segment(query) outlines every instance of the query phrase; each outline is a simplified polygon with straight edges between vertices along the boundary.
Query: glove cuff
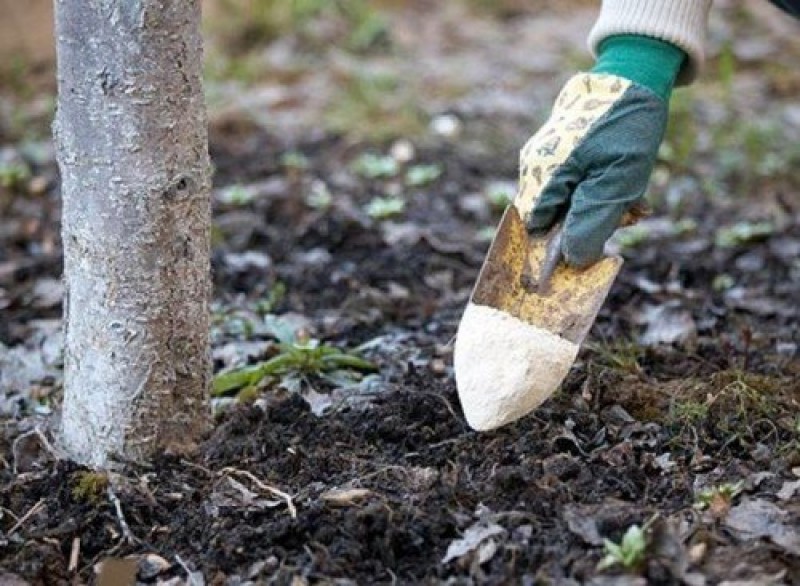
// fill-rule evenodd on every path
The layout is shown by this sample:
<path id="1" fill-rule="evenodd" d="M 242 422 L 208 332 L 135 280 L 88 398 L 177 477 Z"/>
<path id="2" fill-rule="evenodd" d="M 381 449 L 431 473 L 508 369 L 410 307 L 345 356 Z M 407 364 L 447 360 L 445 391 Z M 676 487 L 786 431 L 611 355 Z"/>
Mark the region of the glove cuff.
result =
<path id="1" fill-rule="evenodd" d="M 687 54 L 675 45 L 650 37 L 631 35 L 620 35 L 606 38 L 599 47 L 599 59 L 591 72 L 612 74 L 632 81 L 651 90 L 667 102 L 677 77 Z"/>
<path id="2" fill-rule="evenodd" d="M 712 0 L 603 0 L 600 16 L 590 34 L 588 41 L 590 50 L 596 57 L 603 41 L 612 36 L 621 35 L 638 35 L 652 37 L 672 44 L 682 49 L 688 56 L 677 78 L 678 85 L 686 85 L 696 78 L 704 63 L 707 20 Z"/>

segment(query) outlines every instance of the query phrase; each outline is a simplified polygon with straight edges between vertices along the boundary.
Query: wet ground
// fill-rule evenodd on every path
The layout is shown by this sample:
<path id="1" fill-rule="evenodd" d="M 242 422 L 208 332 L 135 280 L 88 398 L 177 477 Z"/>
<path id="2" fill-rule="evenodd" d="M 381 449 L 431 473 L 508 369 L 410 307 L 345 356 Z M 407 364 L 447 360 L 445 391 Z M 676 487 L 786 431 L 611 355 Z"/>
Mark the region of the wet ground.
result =
<path id="1" fill-rule="evenodd" d="M 627 262 L 573 370 L 558 394 L 528 418 L 495 432 L 478 434 L 467 428 L 456 396 L 451 367 L 453 335 L 504 202 L 514 192 L 515 150 L 546 114 L 545 106 L 581 51 L 568 40 L 582 37 L 592 11 L 520 10 L 508 2 L 508 13 L 435 11 L 419 33 L 440 49 L 420 53 L 410 69 L 406 30 L 415 22 L 413 10 L 387 13 L 396 47 L 372 57 L 324 54 L 344 69 L 299 68 L 290 78 L 246 80 L 255 90 L 238 93 L 212 81 L 210 91 L 239 96 L 238 108 L 212 108 L 211 150 L 216 168 L 214 199 L 214 368 L 222 373 L 281 355 L 286 333 L 368 359 L 375 371 L 301 368 L 214 396 L 218 425 L 195 455 L 184 459 L 168 456 L 108 479 L 62 460 L 52 430 L 60 401 L 58 196 L 56 172 L 48 142 L 27 137 L 8 120 L 3 131 L 4 182 L 0 188 L 0 543 L 0 582 L 14 584 L 128 583 L 135 574 L 142 583 L 271 584 L 800 584 L 800 379 L 798 319 L 800 238 L 800 122 L 793 96 L 800 83 L 789 67 L 797 45 L 785 38 L 788 24 L 768 11 L 746 12 L 743 3 L 720 3 L 714 18 L 711 67 L 703 84 L 675 95 L 672 126 L 649 194 L 654 215 L 615 240 Z M 421 70 L 438 83 L 386 137 L 370 132 L 384 115 L 396 123 L 407 104 L 397 90 L 370 83 L 353 95 L 347 60 L 417 84 Z M 460 58 L 474 64 L 466 79 L 435 74 Z M 545 44 L 529 30 L 549 30 L 562 25 L 562 41 Z M 502 57 L 496 43 L 520 38 L 520 46 Z M 277 60 L 280 39 L 258 58 Z M 275 107 L 273 120 L 252 115 Z M 263 88 L 281 86 L 281 98 Z"/>

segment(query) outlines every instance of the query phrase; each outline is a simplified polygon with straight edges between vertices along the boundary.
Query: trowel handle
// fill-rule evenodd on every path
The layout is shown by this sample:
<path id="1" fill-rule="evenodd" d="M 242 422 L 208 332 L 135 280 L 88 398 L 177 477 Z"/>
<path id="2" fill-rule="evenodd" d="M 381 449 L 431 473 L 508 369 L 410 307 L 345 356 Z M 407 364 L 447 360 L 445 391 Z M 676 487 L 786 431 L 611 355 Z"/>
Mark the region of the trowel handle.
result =
<path id="1" fill-rule="evenodd" d="M 546 295 L 549 291 L 551 278 L 558 264 L 562 258 L 562 245 L 564 229 L 564 222 L 562 221 L 553 226 L 549 234 L 545 254 L 539 275 L 537 288 L 540 295 Z"/>

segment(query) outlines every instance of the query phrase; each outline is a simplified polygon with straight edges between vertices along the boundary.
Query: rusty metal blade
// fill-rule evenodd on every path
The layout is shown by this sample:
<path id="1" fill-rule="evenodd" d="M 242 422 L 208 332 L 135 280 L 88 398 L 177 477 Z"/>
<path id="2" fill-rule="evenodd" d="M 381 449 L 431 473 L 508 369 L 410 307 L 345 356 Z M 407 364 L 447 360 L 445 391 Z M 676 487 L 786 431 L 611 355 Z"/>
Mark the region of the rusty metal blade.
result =
<path id="1" fill-rule="evenodd" d="M 505 211 L 483 265 L 471 297 L 473 303 L 494 307 L 535 326 L 548 330 L 576 344 L 581 344 L 593 323 L 622 265 L 622 257 L 607 257 L 585 269 L 577 269 L 560 263 L 552 273 L 546 295 L 538 294 L 538 283 L 547 251 L 548 238 L 530 238 L 515 205 L 511 205 Z"/>

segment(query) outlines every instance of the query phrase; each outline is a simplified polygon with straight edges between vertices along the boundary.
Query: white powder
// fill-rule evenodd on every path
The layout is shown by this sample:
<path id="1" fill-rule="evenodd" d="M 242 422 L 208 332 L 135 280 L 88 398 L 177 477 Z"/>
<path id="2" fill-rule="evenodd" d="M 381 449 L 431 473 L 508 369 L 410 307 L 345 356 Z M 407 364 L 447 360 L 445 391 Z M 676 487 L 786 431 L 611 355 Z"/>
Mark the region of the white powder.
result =
<path id="1" fill-rule="evenodd" d="M 568 373 L 578 353 L 579 346 L 548 331 L 529 324 L 495 308 L 469 303 L 460 322 L 454 350 L 454 369 L 459 396 L 466 419 L 473 429 L 483 431 L 496 428 L 524 416 L 542 403 L 556 390 Z"/>

